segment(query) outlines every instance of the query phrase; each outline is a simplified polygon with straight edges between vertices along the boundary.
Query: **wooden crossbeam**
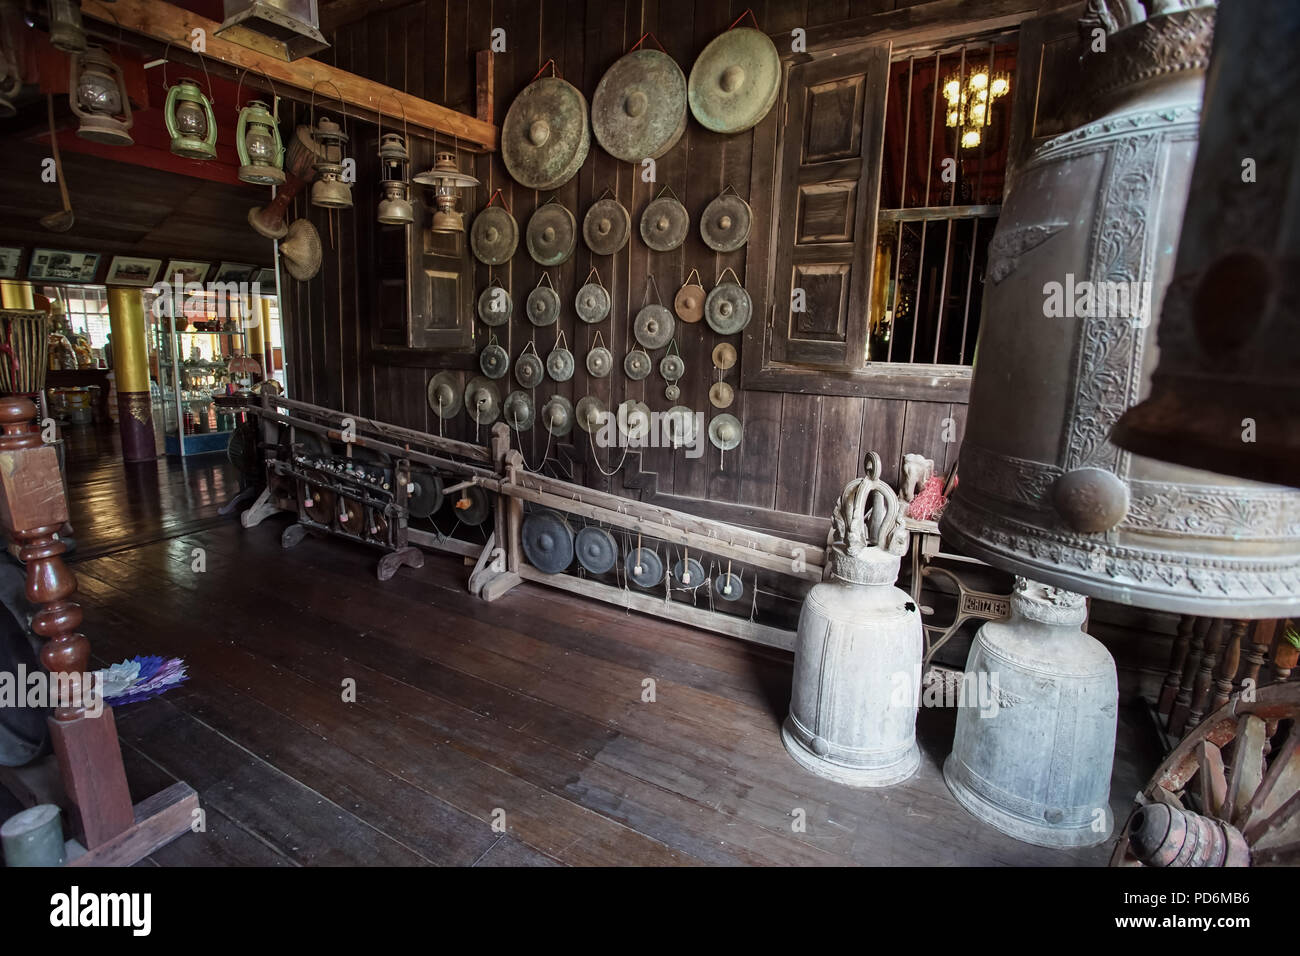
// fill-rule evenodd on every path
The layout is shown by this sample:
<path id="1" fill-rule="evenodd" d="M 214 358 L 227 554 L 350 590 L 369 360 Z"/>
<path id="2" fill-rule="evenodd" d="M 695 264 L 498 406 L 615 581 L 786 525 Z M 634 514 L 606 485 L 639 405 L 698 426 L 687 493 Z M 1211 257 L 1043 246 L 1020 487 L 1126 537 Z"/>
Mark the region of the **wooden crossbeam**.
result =
<path id="1" fill-rule="evenodd" d="M 82 0 L 82 15 L 106 24 L 190 51 L 193 30 L 204 30 L 206 49 L 202 55 L 231 67 L 265 75 L 274 82 L 310 96 L 314 89 L 319 100 L 343 99 L 350 111 L 372 121 L 382 109 L 385 116 L 401 115 L 403 108 L 409 127 L 450 136 L 469 146 L 495 151 L 499 140 L 498 126 L 309 58 L 288 62 L 216 36 L 220 24 L 162 0 L 119 0 L 110 4 L 99 0 Z"/>

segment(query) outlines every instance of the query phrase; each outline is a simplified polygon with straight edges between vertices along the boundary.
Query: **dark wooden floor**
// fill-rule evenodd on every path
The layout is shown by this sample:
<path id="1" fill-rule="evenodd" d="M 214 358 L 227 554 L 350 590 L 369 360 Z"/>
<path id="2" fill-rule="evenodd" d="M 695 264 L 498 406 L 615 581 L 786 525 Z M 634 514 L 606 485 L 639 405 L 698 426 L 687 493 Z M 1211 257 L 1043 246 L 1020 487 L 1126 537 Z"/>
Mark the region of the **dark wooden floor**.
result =
<path id="1" fill-rule="evenodd" d="M 311 539 L 292 551 L 280 551 L 278 519 L 250 531 L 212 516 L 235 484 L 222 460 L 136 467 L 130 478 L 112 457 L 91 458 L 95 441 L 82 441 L 71 458 L 84 629 L 101 664 L 144 652 L 183 656 L 192 676 L 183 689 L 116 711 L 128 772 L 137 800 L 180 778 L 197 788 L 206 814 L 207 832 L 187 835 L 146 861 L 162 865 L 454 864 L 459 865 L 655 864 L 940 864 L 1098 865 L 1110 847 L 1068 852 L 1029 847 L 980 824 L 954 803 L 939 772 L 952 740 L 953 712 L 923 710 L 918 721 L 924 763 L 912 781 L 884 791 L 856 791 L 808 775 L 786 756 L 777 733 L 788 703 L 791 657 L 525 584 L 490 606 L 467 595 L 463 563 L 431 554 L 423 570 L 404 569 L 387 585 L 374 579 L 375 552 Z M 1112 796 L 1120 821 L 1157 759 L 1144 748 L 1141 719 L 1124 714 Z M 656 681 L 656 702 L 641 702 L 644 679 Z M 193 571 L 196 549 L 202 549 L 207 570 Z M 806 817 L 806 832 L 791 829 L 798 810 Z M 349 681 L 355 681 L 355 703 L 343 699 Z"/>

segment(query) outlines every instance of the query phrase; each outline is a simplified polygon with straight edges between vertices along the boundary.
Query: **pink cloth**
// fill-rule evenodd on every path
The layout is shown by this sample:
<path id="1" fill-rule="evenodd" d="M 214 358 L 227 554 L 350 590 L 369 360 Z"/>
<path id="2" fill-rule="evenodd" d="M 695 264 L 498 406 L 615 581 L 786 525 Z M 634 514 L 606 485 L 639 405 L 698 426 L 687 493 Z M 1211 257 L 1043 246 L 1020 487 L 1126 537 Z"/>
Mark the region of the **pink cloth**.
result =
<path id="1" fill-rule="evenodd" d="M 927 481 L 924 487 L 907 506 L 907 516 L 916 520 L 932 520 L 942 509 L 946 501 L 942 493 L 944 482 L 942 477 L 934 476 Z"/>

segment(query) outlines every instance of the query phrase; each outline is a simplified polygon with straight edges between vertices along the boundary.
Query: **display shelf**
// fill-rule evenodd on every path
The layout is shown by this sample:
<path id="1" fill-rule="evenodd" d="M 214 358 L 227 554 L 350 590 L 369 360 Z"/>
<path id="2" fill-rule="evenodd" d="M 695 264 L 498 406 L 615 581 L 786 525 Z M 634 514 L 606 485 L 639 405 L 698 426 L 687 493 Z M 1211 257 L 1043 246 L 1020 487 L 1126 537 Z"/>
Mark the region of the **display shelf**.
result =
<path id="1" fill-rule="evenodd" d="M 165 321 L 156 325 L 159 385 L 164 397 L 165 454 L 184 457 L 222 451 L 227 447 L 231 429 L 223 427 L 186 431 L 186 419 L 207 418 L 213 427 L 229 424 L 220 417 L 213 419 L 213 399 L 229 376 L 228 363 L 234 351 L 246 352 L 245 330 L 209 332 L 176 329 Z M 211 358 L 187 359 L 199 348 L 185 337 L 214 336 L 222 341 L 219 352 Z"/>

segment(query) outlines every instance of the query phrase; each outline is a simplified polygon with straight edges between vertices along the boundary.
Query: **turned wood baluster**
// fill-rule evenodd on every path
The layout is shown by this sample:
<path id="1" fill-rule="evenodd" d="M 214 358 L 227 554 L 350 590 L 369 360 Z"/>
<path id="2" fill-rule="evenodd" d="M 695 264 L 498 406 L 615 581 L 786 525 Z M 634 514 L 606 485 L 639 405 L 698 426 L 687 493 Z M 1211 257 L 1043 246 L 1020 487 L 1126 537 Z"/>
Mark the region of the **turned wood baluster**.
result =
<path id="1" fill-rule="evenodd" d="M 1219 650 L 1223 643 L 1225 631 L 1224 622 L 1216 619 L 1212 622 L 1205 637 L 1203 654 L 1198 668 L 1192 704 L 1188 716 L 1186 728 L 1190 730 L 1198 725 L 1206 713 L 1210 702 Z"/>
<path id="2" fill-rule="evenodd" d="M 1260 673 L 1268 658 L 1268 653 L 1277 632 L 1278 620 L 1261 620 L 1254 623 L 1248 644 L 1243 647 L 1243 654 L 1247 663 L 1238 686 L 1243 688 L 1248 680 L 1256 689 L 1260 683 Z"/>
<path id="3" fill-rule="evenodd" d="M 1215 688 L 1212 702 L 1208 712 L 1214 712 L 1226 704 L 1233 690 L 1235 678 L 1240 665 L 1241 647 L 1246 637 L 1250 621 L 1238 620 L 1231 623 L 1229 639 L 1214 679 Z"/>
<path id="4" fill-rule="evenodd" d="M 1192 615 L 1182 615 L 1179 619 L 1176 637 L 1172 647 L 1169 665 L 1158 700 L 1157 709 L 1159 713 L 1167 718 L 1170 714 L 1180 686 L 1180 681 L 1187 660 L 1190 642 L 1196 618 Z"/>
<path id="5" fill-rule="evenodd" d="M 1278 635 L 1274 650 L 1273 668 L 1276 680 L 1280 682 L 1288 681 L 1300 655 L 1300 651 L 1287 639 L 1287 631 L 1294 626 L 1292 620 L 1288 619 L 1279 622 Z"/>
<path id="6" fill-rule="evenodd" d="M 1206 634 L 1213 622 L 1211 618 L 1195 618 L 1192 639 L 1186 659 L 1180 684 L 1166 727 L 1167 731 L 1175 738 L 1182 736 L 1186 726 L 1192 700 L 1196 676 Z"/>

